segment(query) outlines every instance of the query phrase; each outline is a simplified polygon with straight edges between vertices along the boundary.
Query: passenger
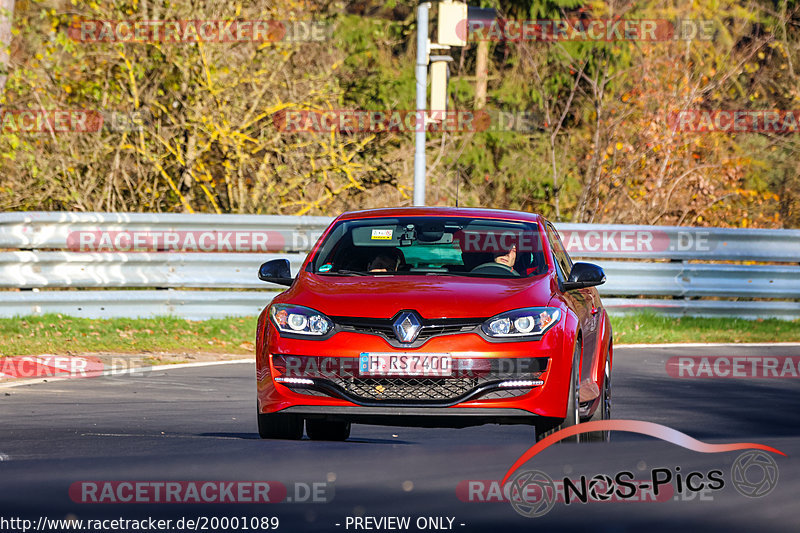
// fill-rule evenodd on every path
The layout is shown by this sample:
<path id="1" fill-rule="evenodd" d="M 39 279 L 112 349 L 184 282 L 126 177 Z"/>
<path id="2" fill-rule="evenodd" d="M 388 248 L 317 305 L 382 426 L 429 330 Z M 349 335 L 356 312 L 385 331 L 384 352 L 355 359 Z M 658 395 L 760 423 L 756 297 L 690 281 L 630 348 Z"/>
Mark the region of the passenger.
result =
<path id="1" fill-rule="evenodd" d="M 369 264 L 368 269 L 369 272 L 393 272 L 397 271 L 400 265 L 400 258 L 399 254 L 395 254 L 388 252 L 382 252 L 375 257 Z"/>

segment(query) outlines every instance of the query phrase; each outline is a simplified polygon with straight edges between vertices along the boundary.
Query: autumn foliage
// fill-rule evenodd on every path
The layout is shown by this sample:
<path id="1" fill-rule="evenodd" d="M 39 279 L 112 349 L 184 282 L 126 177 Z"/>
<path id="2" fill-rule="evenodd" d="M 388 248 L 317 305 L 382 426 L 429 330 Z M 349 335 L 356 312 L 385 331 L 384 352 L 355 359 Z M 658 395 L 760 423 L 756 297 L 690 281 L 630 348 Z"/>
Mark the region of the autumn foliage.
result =
<path id="1" fill-rule="evenodd" d="M 410 205 L 413 176 L 413 131 L 284 131 L 280 119 L 289 110 L 414 110 L 415 1 L 333 3 L 322 0 L 231 2 L 110 1 L 20 1 L 16 4 L 9 76 L 3 97 L 3 127 L 0 133 L 0 210 L 132 211 L 291 214 L 334 214 L 343 210 L 391 205 Z M 800 110 L 800 7 L 792 3 L 738 0 L 714 2 L 600 2 L 502 0 L 492 4 L 505 19 L 636 19 L 707 22 L 714 30 L 710 38 L 598 41 L 491 40 L 486 110 L 492 117 L 536 116 L 522 128 L 498 122 L 483 130 L 428 133 L 428 204 L 483 206 L 538 211 L 558 221 L 768 227 L 800 227 L 800 132 L 682 132 L 669 117 L 680 110 Z M 322 39 L 219 39 L 214 42 L 112 42 L 106 37 L 83 43 L 74 30 L 83 21 L 270 21 L 319 23 L 330 29 Z M 450 109 L 474 110 L 476 42 L 451 50 Z M 63 132 L 19 120 L 25 109 L 52 118 L 58 110 L 102 117 L 102 126 Z"/>

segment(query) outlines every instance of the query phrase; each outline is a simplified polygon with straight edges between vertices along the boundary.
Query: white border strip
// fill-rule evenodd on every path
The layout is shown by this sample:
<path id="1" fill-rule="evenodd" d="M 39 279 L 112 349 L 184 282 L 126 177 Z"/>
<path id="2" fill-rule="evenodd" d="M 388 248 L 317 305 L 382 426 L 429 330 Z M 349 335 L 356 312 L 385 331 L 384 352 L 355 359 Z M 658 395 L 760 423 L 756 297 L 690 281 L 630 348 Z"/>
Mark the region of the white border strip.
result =
<path id="1" fill-rule="evenodd" d="M 222 361 L 215 361 L 191 363 L 168 364 L 140 367 L 111 369 L 106 370 L 94 377 L 113 376 L 118 376 L 135 373 L 139 373 L 178 369 L 210 366 L 231 364 L 252 363 L 256 362 L 253 357 L 248 359 L 238 359 Z M 11 388 L 26 385 L 48 382 L 64 381 L 75 379 L 92 379 L 90 378 L 78 378 L 66 377 L 55 377 L 39 378 L 20 381 L 15 381 L 4 383 L 0 383 L 0 389 Z"/>
<path id="2" fill-rule="evenodd" d="M 683 347 L 692 348 L 715 347 L 800 347 L 800 342 L 778 342 L 774 343 L 677 343 L 645 344 L 614 344 L 614 349 L 629 348 L 668 348 Z"/>

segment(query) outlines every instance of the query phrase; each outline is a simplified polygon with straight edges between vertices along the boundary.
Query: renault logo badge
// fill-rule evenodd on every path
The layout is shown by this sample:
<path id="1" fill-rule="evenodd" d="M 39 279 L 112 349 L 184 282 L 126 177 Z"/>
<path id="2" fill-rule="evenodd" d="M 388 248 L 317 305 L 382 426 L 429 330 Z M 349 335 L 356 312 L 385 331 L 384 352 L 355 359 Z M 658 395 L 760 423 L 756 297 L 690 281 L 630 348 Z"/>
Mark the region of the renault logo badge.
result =
<path id="1" fill-rule="evenodd" d="M 393 327 L 396 336 L 399 341 L 405 343 L 411 343 L 415 341 L 421 329 L 421 324 L 420 320 L 415 313 L 406 311 L 401 313 L 394 322 Z"/>

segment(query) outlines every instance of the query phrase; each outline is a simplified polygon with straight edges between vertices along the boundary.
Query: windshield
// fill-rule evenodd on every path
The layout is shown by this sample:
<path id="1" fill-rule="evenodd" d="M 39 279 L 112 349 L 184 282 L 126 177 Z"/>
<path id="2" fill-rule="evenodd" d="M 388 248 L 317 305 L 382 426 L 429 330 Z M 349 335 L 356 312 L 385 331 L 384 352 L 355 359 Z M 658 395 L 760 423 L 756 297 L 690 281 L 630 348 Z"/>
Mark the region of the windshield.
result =
<path id="1" fill-rule="evenodd" d="M 538 224 L 475 218 L 399 217 L 340 221 L 329 233 L 311 264 L 312 272 L 328 275 L 363 275 L 372 276 L 408 274 L 507 277 L 530 277 L 545 274 L 547 267 L 542 249 Z"/>

